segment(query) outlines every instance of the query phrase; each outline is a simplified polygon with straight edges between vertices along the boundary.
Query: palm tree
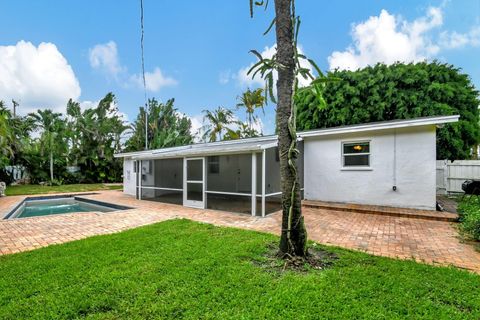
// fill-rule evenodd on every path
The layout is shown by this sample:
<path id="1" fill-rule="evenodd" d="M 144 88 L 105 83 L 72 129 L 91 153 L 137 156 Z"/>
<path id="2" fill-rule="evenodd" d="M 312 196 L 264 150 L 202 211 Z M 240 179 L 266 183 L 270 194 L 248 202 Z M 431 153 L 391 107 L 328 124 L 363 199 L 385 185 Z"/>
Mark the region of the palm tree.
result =
<path id="1" fill-rule="evenodd" d="M 298 87 L 297 75 L 307 79 L 311 79 L 314 87 L 324 79 L 316 80 L 308 68 L 300 67 L 300 59 L 307 59 L 304 55 L 298 54 L 297 43 L 299 20 L 295 13 L 295 0 L 274 0 L 275 17 L 266 33 L 275 25 L 276 41 L 277 46 L 276 53 L 270 58 L 264 58 L 256 51 L 252 49 L 252 53 L 256 55 L 259 61 L 251 67 L 248 73 L 254 77 L 258 74 L 265 80 L 266 90 L 272 101 L 277 103 L 276 118 L 280 164 L 280 168 L 282 199 L 282 225 L 279 249 L 281 255 L 285 258 L 294 256 L 303 257 L 307 256 L 307 235 L 301 208 L 301 197 L 296 159 L 298 155 L 294 103 L 293 98 Z M 253 17 L 253 5 L 268 7 L 268 1 L 250 1 L 250 13 Z M 322 73 L 312 60 L 308 59 L 318 73 Z M 278 76 L 278 80 L 274 81 L 274 71 Z M 276 98 L 272 88 L 276 84 Z"/>
<path id="2" fill-rule="evenodd" d="M 153 149 L 177 146 L 191 144 L 194 138 L 191 132 L 191 121 L 188 117 L 177 110 L 174 106 L 174 99 L 170 99 L 165 103 L 159 102 L 154 98 L 148 100 L 148 149 Z M 145 143 L 145 109 L 140 106 L 140 112 L 135 121 L 131 124 L 129 128 L 132 134 L 126 143 L 126 151 L 137 151 L 142 149 Z"/>
<path id="3" fill-rule="evenodd" d="M 13 150 L 11 146 L 13 141 L 14 141 L 13 130 L 10 125 L 11 115 L 10 111 L 4 107 L 3 101 L 0 101 L 0 168 L 7 164 L 8 160 L 13 156 Z"/>
<path id="4" fill-rule="evenodd" d="M 227 127 L 235 122 L 235 118 L 232 110 L 227 109 L 220 106 L 216 109 L 212 111 L 208 110 L 204 110 L 203 113 L 205 114 L 203 119 L 204 123 L 203 130 L 204 130 L 203 137 L 206 141 L 207 137 L 210 142 L 221 141 L 223 137 L 222 133 L 233 131 Z"/>
<path id="5" fill-rule="evenodd" d="M 62 132 L 64 128 L 64 122 L 61 118 L 61 113 L 55 113 L 49 109 L 39 110 L 35 113 L 30 113 L 29 115 L 34 121 L 36 127 L 42 130 L 41 137 L 40 135 L 41 147 L 42 153 L 46 151 L 49 153 L 50 173 L 50 180 L 53 181 L 54 179 L 53 167 L 54 161 L 53 155 L 60 149 L 62 143 L 59 144 L 57 138 Z"/>
<path id="6" fill-rule="evenodd" d="M 245 108 L 247 119 L 247 123 L 250 130 L 253 130 L 254 121 L 255 123 L 258 119 L 255 114 L 256 109 L 261 108 L 263 113 L 264 113 L 265 98 L 263 94 L 263 88 L 259 88 L 254 90 L 247 89 L 242 95 L 237 98 L 240 101 L 236 105 L 238 109 Z"/>

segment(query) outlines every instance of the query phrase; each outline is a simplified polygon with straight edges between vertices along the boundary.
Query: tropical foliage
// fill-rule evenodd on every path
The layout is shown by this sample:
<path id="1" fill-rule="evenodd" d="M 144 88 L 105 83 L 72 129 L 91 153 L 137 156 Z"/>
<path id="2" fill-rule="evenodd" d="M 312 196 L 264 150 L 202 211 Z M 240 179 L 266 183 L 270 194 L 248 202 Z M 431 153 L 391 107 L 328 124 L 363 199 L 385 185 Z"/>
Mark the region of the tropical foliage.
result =
<path id="1" fill-rule="evenodd" d="M 459 215 L 460 229 L 468 236 L 477 241 L 480 241 L 480 199 L 475 196 L 468 196 L 460 201 L 458 208 Z"/>
<path id="2" fill-rule="evenodd" d="M 97 107 L 81 110 L 79 103 L 70 100 L 67 105 L 67 114 L 56 113 L 49 109 L 38 110 L 25 116 L 15 116 L 4 106 L 0 104 L 0 141 L 1 147 L 0 166 L 17 165 L 25 168 L 32 183 L 46 182 L 52 184 L 83 182 L 112 182 L 121 180 L 121 162 L 113 157 L 114 153 L 121 151 L 121 137 L 126 128 L 116 106 L 114 94 L 108 93 L 99 103 Z M 67 170 L 72 167 L 77 170 Z"/>
<path id="3" fill-rule="evenodd" d="M 148 117 L 145 114 L 145 108 L 141 107 L 137 118 L 130 128 L 133 133 L 126 143 L 126 151 L 137 151 L 145 149 L 145 119 L 148 119 L 148 149 L 153 149 L 191 144 L 194 138 L 191 132 L 191 120 L 174 108 L 174 99 L 170 99 L 165 103 L 160 103 L 153 98 L 148 101 Z"/>
<path id="4" fill-rule="evenodd" d="M 203 110 L 204 116 L 203 135 L 202 137 L 204 141 L 214 142 L 224 140 L 225 135 L 226 133 L 228 138 L 238 137 L 233 129 L 230 128 L 230 126 L 237 123 L 233 111 L 229 109 L 220 106 L 213 110 Z"/>
<path id="5" fill-rule="evenodd" d="M 379 64 L 356 71 L 343 71 L 337 70 L 328 74 L 328 79 L 337 80 L 326 83 L 322 99 L 307 89 L 298 93 L 295 100 L 297 111 L 297 129 L 303 130 L 361 123 L 398 119 L 406 119 L 427 116 L 460 114 L 460 119 L 458 123 L 449 124 L 438 130 L 437 139 L 437 159 L 462 159 L 469 158 L 471 147 L 479 141 L 479 93 L 474 87 L 468 76 L 461 73 L 459 69 L 451 65 L 437 62 L 428 63 L 422 62 L 413 64 L 403 64 L 399 63 L 388 66 L 383 64 Z"/>
<path id="6" fill-rule="evenodd" d="M 248 128 L 250 130 L 255 130 L 254 127 L 258 120 L 258 116 L 256 114 L 256 109 L 261 109 L 264 115 L 265 114 L 264 110 L 264 106 L 266 102 L 265 99 L 262 88 L 258 88 L 253 90 L 248 89 L 244 92 L 237 98 L 238 102 L 237 105 L 237 109 L 245 109 L 246 116 Z"/>

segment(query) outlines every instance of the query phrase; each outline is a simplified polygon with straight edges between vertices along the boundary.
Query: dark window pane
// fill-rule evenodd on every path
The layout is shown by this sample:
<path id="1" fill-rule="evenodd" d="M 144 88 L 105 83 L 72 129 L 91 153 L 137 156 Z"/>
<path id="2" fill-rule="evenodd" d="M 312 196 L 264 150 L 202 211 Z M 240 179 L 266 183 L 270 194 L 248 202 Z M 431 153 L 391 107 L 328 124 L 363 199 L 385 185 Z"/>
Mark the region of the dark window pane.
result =
<path id="1" fill-rule="evenodd" d="M 343 145 L 344 151 L 343 149 L 344 154 L 366 153 L 370 152 L 369 147 L 369 142 L 364 142 L 360 143 L 347 143 Z"/>
<path id="2" fill-rule="evenodd" d="M 200 160 L 187 160 L 187 180 L 194 181 L 202 181 L 203 179 L 203 174 L 202 165 L 203 161 L 199 159 Z"/>
<path id="3" fill-rule="evenodd" d="M 187 183 L 187 200 L 202 201 L 203 201 L 203 185 L 200 183 Z"/>
<path id="4" fill-rule="evenodd" d="M 214 174 L 218 174 L 220 170 L 219 165 L 219 156 L 211 156 L 209 157 L 208 158 L 208 165 L 209 173 Z"/>
<path id="5" fill-rule="evenodd" d="M 345 156 L 344 157 L 344 166 L 369 166 L 369 155 L 347 155 Z"/>

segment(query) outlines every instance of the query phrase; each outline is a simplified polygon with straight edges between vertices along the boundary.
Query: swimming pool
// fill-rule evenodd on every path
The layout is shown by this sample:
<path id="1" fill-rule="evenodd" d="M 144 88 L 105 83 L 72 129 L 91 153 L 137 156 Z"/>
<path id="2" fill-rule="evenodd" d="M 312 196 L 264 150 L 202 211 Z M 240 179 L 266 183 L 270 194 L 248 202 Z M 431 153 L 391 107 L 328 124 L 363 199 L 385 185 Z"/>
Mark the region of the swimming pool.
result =
<path id="1" fill-rule="evenodd" d="M 31 197 L 27 198 L 14 208 L 4 219 L 22 218 L 40 216 L 70 213 L 87 212 L 109 212 L 119 210 L 132 209 L 129 207 L 123 206 L 90 199 L 83 198 L 73 195 L 68 196 L 57 196 Z"/>

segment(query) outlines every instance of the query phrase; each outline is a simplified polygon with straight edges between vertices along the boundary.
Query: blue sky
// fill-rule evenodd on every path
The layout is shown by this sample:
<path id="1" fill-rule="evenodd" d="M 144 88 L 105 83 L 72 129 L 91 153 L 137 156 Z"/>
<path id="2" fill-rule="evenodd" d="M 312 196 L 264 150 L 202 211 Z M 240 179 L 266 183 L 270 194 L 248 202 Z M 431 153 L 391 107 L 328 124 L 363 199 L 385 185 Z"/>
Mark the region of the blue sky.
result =
<path id="1" fill-rule="evenodd" d="M 0 98 L 9 104 L 12 98 L 20 101 L 23 112 L 49 107 L 62 112 L 69 96 L 88 106 L 102 98 L 109 91 L 116 93 L 119 109 L 131 120 L 135 119 L 139 106 L 143 104 L 143 90 L 139 83 L 140 67 L 140 14 L 139 1 L 19 1 L 0 1 Z M 268 53 L 273 51 L 274 35 L 262 36 L 272 17 L 273 6 L 267 11 L 257 10 L 254 19 L 249 18 L 248 0 L 224 1 L 164 1 L 144 0 L 145 16 L 145 65 L 148 77 L 148 96 L 164 101 L 169 98 L 175 98 L 177 108 L 191 117 L 196 125 L 200 123 L 202 109 L 222 106 L 234 108 L 237 96 L 248 87 L 255 88 L 260 82 L 247 79 L 243 71 L 256 59 L 247 51 L 254 49 Z M 334 67 L 353 69 L 377 62 L 413 61 L 436 59 L 454 64 L 470 75 L 476 86 L 480 88 L 480 0 L 443 1 L 297 1 L 297 12 L 302 18 L 300 41 L 302 50 L 326 71 Z M 261 120 L 265 133 L 273 132 L 274 112 L 270 106 Z"/>

